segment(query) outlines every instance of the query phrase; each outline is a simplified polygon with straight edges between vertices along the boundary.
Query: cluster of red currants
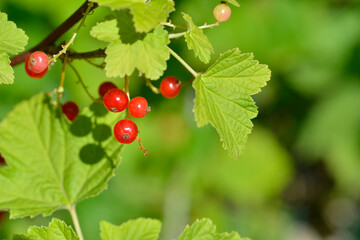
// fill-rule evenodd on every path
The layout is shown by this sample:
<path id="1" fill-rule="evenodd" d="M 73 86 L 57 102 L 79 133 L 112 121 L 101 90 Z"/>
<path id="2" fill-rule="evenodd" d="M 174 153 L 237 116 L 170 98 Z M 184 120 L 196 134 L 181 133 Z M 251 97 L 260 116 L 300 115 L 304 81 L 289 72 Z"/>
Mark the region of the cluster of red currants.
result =
<path id="1" fill-rule="evenodd" d="M 151 110 L 146 99 L 142 97 L 135 97 L 130 100 L 127 94 L 122 90 L 117 88 L 116 85 L 111 82 L 103 82 L 99 88 L 99 93 L 107 110 L 111 112 L 121 112 L 128 108 L 129 113 L 127 118 L 121 120 L 116 123 L 114 129 L 114 135 L 117 141 L 124 144 L 132 143 L 137 137 L 138 133 L 138 129 L 136 124 L 132 120 L 128 119 L 131 116 L 135 118 L 142 118 Z M 49 60 L 47 55 L 41 51 L 37 51 L 32 53 L 31 53 L 25 62 L 25 68 L 28 75 L 33 78 L 42 78 L 48 71 Z M 168 76 L 161 81 L 160 88 L 160 93 L 167 98 L 174 98 L 179 94 L 181 87 L 181 82 L 176 77 Z M 77 104 L 71 100 L 61 105 L 62 111 L 71 122 L 78 116 L 79 108 Z"/>
<path id="2" fill-rule="evenodd" d="M 99 94 L 103 99 L 104 107 L 111 112 L 121 112 L 128 108 L 129 113 L 132 117 L 137 118 L 142 118 L 151 110 L 146 99 L 142 97 L 137 97 L 133 98 L 129 101 L 128 95 L 122 90 L 117 88 L 113 83 L 109 82 L 104 82 L 99 88 Z M 128 119 L 122 119 L 115 124 L 114 129 L 114 135 L 117 141 L 124 144 L 128 144 L 133 142 L 137 137 L 138 133 L 138 129 L 136 124 L 132 120 Z"/>

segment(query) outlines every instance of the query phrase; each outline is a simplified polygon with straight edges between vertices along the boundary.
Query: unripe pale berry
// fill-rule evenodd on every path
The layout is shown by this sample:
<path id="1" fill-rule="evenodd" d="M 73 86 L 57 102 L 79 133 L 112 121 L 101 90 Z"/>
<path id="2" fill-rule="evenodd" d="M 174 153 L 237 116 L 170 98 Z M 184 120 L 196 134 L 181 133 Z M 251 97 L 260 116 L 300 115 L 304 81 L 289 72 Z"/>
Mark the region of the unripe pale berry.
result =
<path id="1" fill-rule="evenodd" d="M 110 82 L 103 82 L 99 87 L 98 91 L 101 98 L 103 98 L 106 93 L 107 92 L 112 89 L 117 88 L 117 87 L 114 83 Z"/>
<path id="2" fill-rule="evenodd" d="M 124 119 L 117 122 L 114 127 L 114 135 L 117 141 L 124 144 L 128 144 L 133 142 L 136 138 L 138 134 L 138 129 L 136 124 L 132 121 L 128 119 Z"/>
<path id="3" fill-rule="evenodd" d="M 123 91 L 119 89 L 115 88 L 117 89 L 112 89 L 106 92 L 103 99 L 104 104 L 107 109 L 112 112 L 121 112 L 125 110 L 128 105 L 129 101 L 127 94 Z"/>
<path id="4" fill-rule="evenodd" d="M 226 3 L 222 3 L 218 5 L 213 9 L 213 15 L 217 22 L 222 22 L 226 21 L 230 18 L 231 14 L 231 9 Z"/>
<path id="5" fill-rule="evenodd" d="M 47 56 L 44 52 L 40 51 L 34 51 L 29 57 L 28 67 L 32 72 L 37 73 L 41 73 L 45 71 L 48 68 L 49 60 Z"/>
<path id="6" fill-rule="evenodd" d="M 37 73 L 32 71 L 29 67 L 30 55 L 25 61 L 25 69 L 29 77 L 30 76 L 32 78 L 38 78 L 38 79 L 43 77 L 47 73 L 48 69 L 47 67 L 43 72 Z"/>
<path id="7" fill-rule="evenodd" d="M 160 91 L 163 96 L 167 98 L 172 98 L 176 97 L 179 93 L 181 88 L 181 83 L 177 78 L 172 76 L 167 76 L 169 77 L 164 78 L 161 83 L 160 86 Z"/>
<path id="8" fill-rule="evenodd" d="M 71 101 L 68 101 L 62 105 L 62 111 L 70 121 L 72 121 L 78 116 L 79 110 L 79 109 L 76 103 Z"/>
<path id="9" fill-rule="evenodd" d="M 128 109 L 131 115 L 136 118 L 141 118 L 145 116 L 150 110 L 150 108 L 146 99 L 142 97 L 136 97 L 130 100 L 129 105 Z"/>

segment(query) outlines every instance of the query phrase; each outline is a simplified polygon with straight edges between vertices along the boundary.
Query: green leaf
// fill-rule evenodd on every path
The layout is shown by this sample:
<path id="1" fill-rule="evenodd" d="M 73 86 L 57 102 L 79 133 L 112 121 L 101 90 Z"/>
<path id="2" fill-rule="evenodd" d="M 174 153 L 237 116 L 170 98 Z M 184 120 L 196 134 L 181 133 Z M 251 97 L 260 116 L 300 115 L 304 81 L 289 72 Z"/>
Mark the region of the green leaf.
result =
<path id="1" fill-rule="evenodd" d="M 205 34 L 204 35 L 203 30 L 197 27 L 190 16 L 184 13 L 183 12 L 183 16 L 188 26 L 188 31 L 187 31 L 185 36 L 185 40 L 187 43 L 187 45 L 190 50 L 194 50 L 196 56 L 203 62 L 208 64 L 211 58 L 211 53 L 215 52 L 209 40 Z"/>
<path id="2" fill-rule="evenodd" d="M 11 66 L 10 65 L 10 61 L 9 56 L 5 53 L 0 53 L 0 84 L 13 84 L 14 80 L 14 76 L 13 74 L 14 72 Z"/>
<path id="3" fill-rule="evenodd" d="M 115 226 L 107 222 L 103 221 L 100 223 L 101 233 L 101 239 L 104 240 L 154 240 L 158 239 L 161 228 L 161 222 L 153 219 L 148 219 L 140 218 L 136 220 L 131 220 L 119 226 Z"/>
<path id="4" fill-rule="evenodd" d="M 187 226 L 184 231 L 178 239 L 179 240 L 214 240 L 215 232 L 216 232 L 216 228 L 212 221 L 208 219 L 203 219 L 199 220 L 196 220 L 196 222 L 190 226 Z"/>
<path id="5" fill-rule="evenodd" d="M 161 22 L 165 22 L 169 16 L 169 14 L 175 10 L 173 0 L 153 0 L 148 3 L 136 3 L 131 6 L 131 11 L 136 30 L 139 32 L 148 32 L 153 29 L 157 27 Z"/>
<path id="6" fill-rule="evenodd" d="M 67 208 L 86 198 L 97 195 L 106 188 L 109 178 L 113 176 L 114 172 L 120 161 L 118 156 L 122 146 L 111 135 L 111 130 L 114 123 L 124 115 L 107 113 L 102 104 L 94 104 L 82 112 L 71 125 L 57 107 L 55 110 L 48 96 L 43 93 L 18 104 L 0 124 L 0 152 L 6 160 L 8 166 L 0 169 L 0 209 L 10 209 L 10 217 L 14 218 L 28 216 L 49 215 L 58 208 Z"/>
<path id="7" fill-rule="evenodd" d="M 58 219 L 55 218 L 54 217 L 48 227 L 41 227 L 33 226 L 28 229 L 28 235 L 21 234 L 15 235 L 14 235 L 12 239 L 15 240 L 77 240 L 79 239 L 71 227 L 66 225 L 66 223 Z"/>
<path id="8" fill-rule="evenodd" d="M 170 55 L 167 45 L 169 43 L 167 31 L 163 30 L 160 26 L 152 33 L 148 33 L 143 40 L 137 40 L 133 45 L 123 43 L 119 40 L 112 43 L 108 46 L 105 52 L 106 56 L 105 60 L 106 64 L 105 69 L 108 77 L 123 77 L 126 75 L 131 75 L 136 68 L 141 72 L 145 74 L 147 78 L 154 80 L 158 79 L 163 73 L 166 68 L 166 61 L 169 59 Z"/>
<path id="9" fill-rule="evenodd" d="M 5 52 L 11 54 L 16 54 L 19 52 L 24 50 L 24 48 L 27 44 L 28 38 L 23 30 L 17 27 L 15 23 L 11 21 L 8 21 L 7 16 L 5 13 L 0 12 L 0 53 Z"/>
<path id="10" fill-rule="evenodd" d="M 91 2 L 95 2 L 99 4 L 101 6 L 105 6 L 109 7 L 114 10 L 123 8 L 127 8 L 131 6 L 132 4 L 137 3 L 145 3 L 145 0 L 90 0 Z"/>
<path id="11" fill-rule="evenodd" d="M 133 16 L 127 11 L 115 11 L 114 13 L 107 17 L 111 18 L 115 18 L 117 21 L 119 30 L 120 38 L 123 44 L 124 43 L 134 44 L 137 40 L 143 40 L 146 35 L 147 34 L 136 32 L 133 21 L 132 22 Z"/>
<path id="12" fill-rule="evenodd" d="M 230 233 L 225 233 L 217 234 L 214 239 L 215 240 L 251 240 L 248 238 L 241 238 L 239 234 L 237 232 L 234 232 Z"/>
<path id="13" fill-rule="evenodd" d="M 240 7 L 240 4 L 235 0 L 226 0 L 226 2 L 227 2 L 234 5 L 234 6 L 239 7 Z"/>
<path id="14" fill-rule="evenodd" d="M 90 34 L 91 36 L 98 39 L 99 40 L 107 42 L 111 42 L 116 40 L 119 39 L 119 30 L 117 26 L 117 22 L 116 19 L 114 19 L 112 20 L 106 21 L 97 23 L 96 26 L 92 27 Z"/>
<path id="15" fill-rule="evenodd" d="M 205 74 L 200 74 L 193 83 L 193 86 L 196 91 L 195 106 L 194 105 L 195 118 L 199 127 L 203 126 L 210 123 L 215 127 L 220 136 L 220 140 L 223 141 L 223 146 L 235 159 L 239 158 L 244 149 L 247 138 L 251 131 L 253 126 L 251 120 L 257 116 L 257 108 L 251 96 L 261 91 L 261 87 L 264 87 L 270 78 L 271 72 L 266 65 L 260 65 L 257 61 L 253 60 L 253 54 L 249 53 L 241 54 L 238 49 L 234 49 L 226 52 L 209 68 Z"/>

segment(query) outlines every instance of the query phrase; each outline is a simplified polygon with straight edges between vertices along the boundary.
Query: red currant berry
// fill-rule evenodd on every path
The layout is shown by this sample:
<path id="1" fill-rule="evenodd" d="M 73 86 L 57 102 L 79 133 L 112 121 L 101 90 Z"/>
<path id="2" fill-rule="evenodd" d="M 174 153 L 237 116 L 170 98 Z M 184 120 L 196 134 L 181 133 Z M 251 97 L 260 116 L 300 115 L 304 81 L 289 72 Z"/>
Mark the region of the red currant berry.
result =
<path id="1" fill-rule="evenodd" d="M 230 18 L 231 14 L 231 9 L 226 3 L 222 3 L 218 5 L 213 9 L 213 14 L 217 22 L 222 22 L 226 21 Z"/>
<path id="2" fill-rule="evenodd" d="M 161 83 L 160 86 L 160 91 L 163 96 L 167 98 L 172 98 L 176 97 L 179 93 L 181 88 L 181 83 L 177 78 L 172 76 L 167 76 L 169 77 L 164 78 Z"/>
<path id="3" fill-rule="evenodd" d="M 62 111 L 70 121 L 72 121 L 78 116 L 79 110 L 79 109 L 76 103 L 71 101 L 69 101 L 62 105 Z"/>
<path id="4" fill-rule="evenodd" d="M 132 116 L 136 118 L 141 118 L 143 117 L 151 110 L 146 99 L 142 97 L 136 97 L 132 99 L 131 100 L 129 103 L 129 111 Z"/>
<path id="5" fill-rule="evenodd" d="M 29 57 L 28 67 L 32 72 L 37 73 L 41 73 L 45 71 L 48 68 L 49 60 L 47 56 L 44 52 L 40 51 L 34 51 Z"/>
<path id="6" fill-rule="evenodd" d="M 6 164 L 5 160 L 0 153 L 0 165 L 5 165 Z"/>
<path id="7" fill-rule="evenodd" d="M 47 67 L 43 72 L 37 73 L 33 71 L 29 68 L 30 55 L 26 60 L 25 63 L 25 69 L 28 75 L 29 76 L 33 78 L 39 78 L 37 79 L 41 78 L 47 73 L 48 69 Z"/>
<path id="8" fill-rule="evenodd" d="M 117 122 L 114 127 L 114 135 L 117 141 L 124 144 L 128 144 L 133 142 L 136 138 L 138 134 L 138 129 L 136 124 L 132 121 L 127 119 L 124 119 Z"/>
<path id="9" fill-rule="evenodd" d="M 123 91 L 119 89 L 110 89 L 104 96 L 103 101 L 105 106 L 109 111 L 114 112 L 120 112 L 125 110 L 128 105 L 129 101 L 127 94 Z"/>
<path id="10" fill-rule="evenodd" d="M 103 98 L 107 91 L 111 90 L 112 89 L 117 88 L 117 87 L 114 83 L 110 82 L 103 82 L 100 86 L 98 91 L 101 98 Z"/>

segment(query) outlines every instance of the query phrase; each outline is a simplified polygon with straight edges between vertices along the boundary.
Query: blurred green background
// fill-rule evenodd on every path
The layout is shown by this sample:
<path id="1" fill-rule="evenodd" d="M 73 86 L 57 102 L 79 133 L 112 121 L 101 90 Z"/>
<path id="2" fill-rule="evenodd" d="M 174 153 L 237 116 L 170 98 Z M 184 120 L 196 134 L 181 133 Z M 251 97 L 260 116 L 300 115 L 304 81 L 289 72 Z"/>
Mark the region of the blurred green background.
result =
<path id="1" fill-rule="evenodd" d="M 158 218 L 163 221 L 162 239 L 176 238 L 187 223 L 193 222 L 196 218 L 209 217 L 216 223 L 219 231 L 236 231 L 255 240 L 351 240 L 360 239 L 360 4 L 357 0 L 271 0 L 244 1 L 240 0 L 241 8 L 232 7 L 232 18 L 219 27 L 205 30 L 216 51 L 212 61 L 222 52 L 230 48 L 238 47 L 242 52 L 253 52 L 257 60 L 268 65 L 272 71 L 272 79 L 259 95 L 253 96 L 259 108 L 259 115 L 254 121 L 255 127 L 248 141 L 245 154 L 238 160 L 230 159 L 222 148 L 216 131 L 210 126 L 197 129 L 192 112 L 194 92 L 190 85 L 183 89 L 179 97 L 169 100 L 153 94 L 144 84 L 142 79 L 132 78 L 130 88 L 132 96 L 142 95 L 147 98 L 153 111 L 143 119 L 136 120 L 144 143 L 151 157 L 145 158 L 136 143 L 127 146 L 123 152 L 123 159 L 115 177 L 110 182 L 109 188 L 97 197 L 83 201 L 77 206 L 85 240 L 99 239 L 99 220 L 105 220 L 117 225 L 131 218 L 144 217 Z M 0 9 L 30 36 L 28 49 L 35 45 L 69 16 L 82 4 L 82 0 L 45 1 L 1 0 Z M 28 78 L 22 65 L 15 67 L 15 84 L 11 86 L 0 85 L 0 120 L 20 101 L 40 92 L 53 90 L 59 83 L 61 67 L 59 62 L 42 80 Z M 213 23 L 212 9 L 219 2 L 214 0 L 177 0 L 176 5 L 177 11 L 171 14 L 172 23 L 184 25 L 181 12 L 190 14 L 196 24 Z M 106 8 L 98 8 L 86 21 L 86 28 L 81 29 L 72 48 L 78 51 L 94 50 L 105 45 L 89 36 L 89 28 L 110 11 Z M 6 213 L 0 224 L 0 238 L 10 238 L 12 233 L 25 233 L 28 225 L 47 225 L 50 218 L 42 218 L 9 220 Z M 97 89 L 100 83 L 107 80 L 103 71 L 83 61 L 73 61 L 93 95 L 97 95 Z M 65 85 L 66 93 L 63 101 L 74 100 L 82 107 L 89 105 L 90 101 L 77 81 L 75 74 L 68 68 Z M 193 52 L 187 49 L 183 39 L 176 39 L 170 44 L 195 70 L 204 71 L 207 67 L 194 58 Z M 184 81 L 191 79 L 191 75 L 173 58 L 168 63 L 168 68 L 164 76 L 173 75 Z M 53 215 L 72 223 L 67 212 L 59 211 Z M 70 40 L 70 31 L 59 40 Z M 122 79 L 112 79 L 117 85 L 122 86 Z"/>

